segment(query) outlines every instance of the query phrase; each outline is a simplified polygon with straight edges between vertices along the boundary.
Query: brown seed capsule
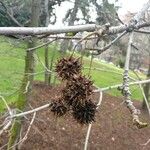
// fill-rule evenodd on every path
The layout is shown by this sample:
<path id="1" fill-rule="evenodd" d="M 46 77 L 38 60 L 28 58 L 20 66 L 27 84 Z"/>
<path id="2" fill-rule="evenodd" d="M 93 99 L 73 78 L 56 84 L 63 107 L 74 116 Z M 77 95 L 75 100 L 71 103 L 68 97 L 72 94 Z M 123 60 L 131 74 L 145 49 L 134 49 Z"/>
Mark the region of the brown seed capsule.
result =
<path id="1" fill-rule="evenodd" d="M 55 115 L 59 117 L 60 117 L 66 114 L 67 111 L 67 107 L 60 101 L 56 102 L 53 102 L 51 105 L 51 110 L 54 114 Z"/>
<path id="2" fill-rule="evenodd" d="M 56 65 L 56 70 L 55 70 L 60 78 L 63 80 L 69 80 L 75 75 L 81 73 L 81 70 L 82 66 L 79 60 L 79 57 L 78 59 L 71 57 L 67 58 L 63 58 L 58 61 Z"/>
<path id="3" fill-rule="evenodd" d="M 85 77 L 81 75 L 77 76 L 74 76 L 69 82 L 68 81 L 66 87 L 62 90 L 63 96 L 63 98 L 66 103 L 66 104 L 74 106 L 79 105 L 85 105 L 85 101 L 88 101 L 89 97 L 92 93 L 92 84 L 94 83 Z"/>
<path id="4" fill-rule="evenodd" d="M 73 117 L 76 119 L 78 123 L 83 124 L 88 124 L 94 121 L 95 121 L 96 105 L 91 101 L 86 101 L 84 106 L 79 105 L 75 107 L 73 107 Z"/>

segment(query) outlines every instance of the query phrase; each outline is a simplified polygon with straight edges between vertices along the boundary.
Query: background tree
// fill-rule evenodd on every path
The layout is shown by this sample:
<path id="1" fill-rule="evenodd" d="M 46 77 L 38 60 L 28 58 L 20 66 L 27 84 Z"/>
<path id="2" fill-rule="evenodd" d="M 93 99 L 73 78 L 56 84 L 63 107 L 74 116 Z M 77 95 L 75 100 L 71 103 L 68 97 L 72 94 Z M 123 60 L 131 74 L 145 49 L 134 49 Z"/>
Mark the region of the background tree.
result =
<path id="1" fill-rule="evenodd" d="M 19 0 L 14 0 L 13 2 L 10 0 L 5 0 L 7 1 L 1 0 L 0 3 L 0 20 L 1 18 L 0 26 L 29 26 L 32 24 L 30 18 L 30 17 L 32 14 L 31 7 L 32 1 L 28 0 L 23 1 Z M 60 5 L 64 0 L 45 0 L 40 2 L 40 7 L 39 22 L 39 26 L 48 26 L 50 23 L 53 24 L 56 22 L 55 6 L 58 5 Z M 49 68 L 48 48 L 48 45 L 46 45 L 45 48 L 45 64 L 46 68 Z M 50 83 L 50 73 L 45 70 L 45 83 L 48 84 Z M 33 44 L 31 41 L 31 45 L 29 47 Z M 53 20 L 50 18 L 54 18 Z M 45 42 L 47 41 L 46 39 Z"/>
<path id="2" fill-rule="evenodd" d="M 70 25 L 74 25 L 76 23 L 77 25 L 79 21 L 81 21 L 85 23 L 93 23 L 95 22 L 100 25 L 107 23 L 109 23 L 113 25 L 116 25 L 118 22 L 118 20 L 116 20 L 116 12 L 118 8 L 118 7 L 113 4 L 111 4 L 107 1 L 109 0 L 104 0 L 101 2 L 100 2 L 97 0 L 75 0 L 73 8 L 69 9 L 66 14 L 64 20 L 63 18 L 63 22 L 67 22 L 69 26 Z M 61 49 L 62 53 L 68 49 L 69 47 L 69 42 L 68 40 L 64 40 L 61 45 Z M 92 20 L 94 19 L 90 17 L 90 11 L 91 7 L 95 9 L 97 15 L 96 20 Z M 75 34 L 71 34 L 72 37 Z M 80 15 L 78 14 L 79 12 L 80 14 Z"/>
<path id="3" fill-rule="evenodd" d="M 30 99 L 32 90 L 32 86 L 34 77 L 33 72 L 34 74 L 34 51 L 26 51 L 25 62 L 25 67 L 24 76 L 20 90 L 20 92 L 18 97 L 18 101 L 16 102 L 17 108 L 21 111 L 23 111 L 25 109 L 27 102 Z M 17 149 L 18 145 L 15 146 L 15 148 L 13 147 L 18 141 L 20 137 L 20 135 L 22 124 L 22 119 L 18 119 L 16 120 L 15 120 L 12 126 L 9 137 L 8 149 Z M 32 0 L 32 5 L 31 12 L 32 10 L 31 19 L 31 23 L 30 25 L 31 27 L 38 26 L 39 22 L 40 10 L 40 6 L 41 0 Z M 30 38 L 28 42 L 28 48 L 31 48 L 35 46 L 36 39 L 34 38 Z"/>
<path id="4" fill-rule="evenodd" d="M 42 1 L 42 13 L 40 17 L 41 23 L 42 24 L 45 26 L 48 26 L 50 24 L 55 24 L 56 22 L 56 15 L 54 11 L 55 8 L 54 7 L 55 5 L 59 5 L 65 0 L 59 0 L 53 1 L 46 0 Z M 50 85 L 51 79 L 51 74 L 50 71 L 49 73 L 47 69 L 51 70 L 50 69 L 51 65 L 50 64 L 49 55 L 48 51 L 49 51 L 48 45 L 46 45 L 45 48 L 45 68 L 46 66 L 45 73 L 45 83 L 48 85 Z M 45 38 L 44 42 L 48 42 L 48 38 Z M 51 18 L 52 18 L 54 17 L 54 18 L 52 21 Z M 50 60 L 53 61 L 53 59 Z"/>
<path id="5" fill-rule="evenodd" d="M 0 18 L 2 21 L 0 22 L 0 26 L 21 26 L 19 25 L 26 26 L 30 26 L 30 17 L 32 13 L 30 8 L 32 1 L 30 0 L 23 0 L 25 1 L 19 0 L 0 0 Z M 47 1 L 47 5 L 45 5 L 45 0 L 43 1 L 41 1 L 40 6 L 40 11 L 41 9 L 40 16 L 39 26 L 46 26 L 46 22 L 47 12 L 45 8 L 46 7 L 48 7 L 48 12 L 50 19 L 51 22 L 49 23 L 53 23 L 54 24 L 56 22 L 56 15 L 54 10 L 56 5 L 60 5 L 61 3 L 62 2 L 66 0 L 49 0 Z M 54 19 L 51 21 L 51 18 L 55 18 L 55 19 Z"/>
<path id="6" fill-rule="evenodd" d="M 0 18 L 2 21 L 0 22 L 0 26 L 19 26 L 27 24 L 27 23 L 29 20 L 31 13 L 30 7 L 31 5 L 31 1 L 29 0 L 24 1 L 18 0 L 13 1 L 9 0 L 1 0 L 0 3 L 1 4 L 0 7 Z"/>
<path id="7" fill-rule="evenodd" d="M 119 7 L 117 5 L 116 7 L 114 3 L 112 3 L 112 4 L 107 1 L 109 0 L 102 0 L 101 3 L 97 0 L 93 0 L 93 1 L 91 0 L 91 1 L 95 7 L 97 15 L 96 20 L 97 24 L 104 25 L 102 24 L 110 23 L 112 25 L 116 25 L 118 24 L 118 20 L 116 18 L 116 13 Z"/>
<path id="8" fill-rule="evenodd" d="M 44 2 L 45 14 L 45 26 L 48 26 L 50 21 L 49 5 L 49 0 L 45 0 Z M 49 57 L 48 52 L 48 45 L 45 45 L 45 64 L 46 68 L 50 69 L 49 64 L 49 58 L 48 55 Z M 51 76 L 49 72 L 48 73 L 47 69 L 45 69 L 45 82 L 47 85 L 50 84 L 50 80 L 49 79 Z M 46 42 L 49 40 L 46 38 L 45 41 Z"/>

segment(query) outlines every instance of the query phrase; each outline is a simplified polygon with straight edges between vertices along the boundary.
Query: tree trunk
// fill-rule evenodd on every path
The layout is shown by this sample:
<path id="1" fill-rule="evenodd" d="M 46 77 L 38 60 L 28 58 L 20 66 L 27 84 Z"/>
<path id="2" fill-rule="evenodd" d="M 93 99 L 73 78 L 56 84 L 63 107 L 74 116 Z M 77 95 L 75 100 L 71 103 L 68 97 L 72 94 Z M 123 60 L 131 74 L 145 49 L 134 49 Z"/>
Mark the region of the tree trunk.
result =
<path id="1" fill-rule="evenodd" d="M 45 48 L 45 57 L 44 55 L 45 59 L 45 68 L 46 66 L 45 73 L 45 84 L 49 85 L 50 84 L 49 79 L 51 75 L 50 72 L 49 73 L 47 69 L 49 69 L 49 54 L 48 56 L 49 53 L 48 52 L 49 48 L 48 50 L 48 45 L 46 45 Z M 43 40 L 46 42 L 49 40 L 47 39 Z"/>
<path id="2" fill-rule="evenodd" d="M 16 106 L 19 110 L 24 111 L 25 108 L 28 100 L 30 99 L 32 90 L 32 85 L 34 77 L 33 75 L 34 71 L 34 51 L 28 51 L 26 52 L 25 61 L 25 69 L 24 73 L 25 73 L 23 78 L 21 87 L 19 92 L 18 101 L 16 102 Z M 9 140 L 7 149 L 11 150 L 15 150 L 19 149 L 17 143 L 20 138 L 20 133 L 22 125 L 23 119 L 24 118 L 17 118 L 14 122 L 11 128 L 10 134 L 9 136 Z M 41 0 L 32 0 L 32 9 L 31 22 L 31 26 L 38 26 L 38 23 L 40 11 L 40 4 Z M 35 46 L 35 42 L 36 40 L 37 39 L 33 38 L 29 40 L 28 44 L 28 48 L 31 48 Z"/>
<path id="3" fill-rule="evenodd" d="M 55 41 L 54 48 L 53 49 L 51 58 L 50 63 L 50 70 L 54 69 L 53 68 L 54 60 L 57 47 L 58 43 L 56 42 Z M 52 75 L 50 73 L 49 79 L 49 83 L 51 83 L 52 77 Z"/>
<path id="4" fill-rule="evenodd" d="M 45 84 L 50 85 L 49 77 L 50 79 L 51 77 L 51 76 L 50 72 L 47 71 L 48 68 L 49 70 L 49 60 L 48 49 L 48 45 L 46 45 L 45 48 L 45 66 L 47 69 L 45 69 Z M 46 21 L 45 26 L 47 27 L 49 25 L 49 21 L 50 17 L 49 15 L 48 6 L 49 0 L 45 0 L 45 5 L 44 3 L 45 7 Z M 48 38 L 47 38 L 43 41 L 46 42 L 48 41 Z"/>
<path id="5" fill-rule="evenodd" d="M 150 83 L 146 83 L 148 84 L 145 84 L 144 88 L 144 92 L 146 97 L 148 101 L 149 102 L 150 102 L 149 98 L 150 92 Z M 150 79 L 150 62 L 149 64 L 147 76 L 147 79 Z M 147 109 L 146 104 L 144 99 L 143 101 L 142 107 L 145 111 Z"/>

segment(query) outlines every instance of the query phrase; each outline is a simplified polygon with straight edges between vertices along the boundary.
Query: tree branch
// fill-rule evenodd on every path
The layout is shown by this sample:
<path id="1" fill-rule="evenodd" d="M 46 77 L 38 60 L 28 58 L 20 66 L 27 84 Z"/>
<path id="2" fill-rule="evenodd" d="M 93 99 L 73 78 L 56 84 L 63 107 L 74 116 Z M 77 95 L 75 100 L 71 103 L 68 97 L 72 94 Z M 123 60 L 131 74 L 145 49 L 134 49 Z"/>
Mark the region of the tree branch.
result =
<path id="1" fill-rule="evenodd" d="M 51 41 L 49 41 L 47 42 L 32 48 L 27 49 L 27 51 L 30 51 L 35 50 L 39 48 L 44 47 L 46 45 L 48 45 L 53 42 L 57 40 L 57 37 Z"/>
<path id="2" fill-rule="evenodd" d="M 58 34 L 72 32 L 81 32 L 85 31 L 92 32 L 96 30 L 101 28 L 101 26 L 93 24 L 87 24 L 85 25 L 81 25 L 71 26 L 59 28 L 55 28 L 51 29 L 50 27 L 0 27 L 0 34 L 3 35 L 34 35 L 51 34 Z M 127 30 L 132 27 L 134 29 L 139 29 L 144 27 L 148 27 L 150 26 L 150 22 L 145 22 L 147 23 L 143 23 L 136 25 L 133 26 L 129 25 L 128 26 L 126 25 L 116 26 L 110 27 L 107 33 L 105 34 L 110 35 L 121 33 L 126 30 Z"/>
<path id="3" fill-rule="evenodd" d="M 128 31 L 125 31 L 122 33 L 112 41 L 107 45 L 105 47 L 99 48 L 87 48 L 85 49 L 92 50 L 96 50 L 97 52 L 98 53 L 93 53 L 91 54 L 98 55 L 102 53 L 108 49 L 121 38 L 128 33 L 126 32 Z"/>
<path id="4" fill-rule="evenodd" d="M 33 112 L 37 112 L 41 110 L 42 110 L 51 106 L 51 103 L 47 103 L 49 104 L 46 104 L 37 108 L 24 112 L 16 114 L 12 116 L 10 116 L 11 119 L 24 116 L 30 114 L 35 113 Z"/>
<path id="5" fill-rule="evenodd" d="M 131 94 L 129 86 L 129 67 L 130 61 L 131 51 L 133 39 L 133 32 L 131 32 L 129 37 L 129 41 L 127 51 L 125 65 L 123 79 L 123 84 L 121 88 L 121 91 L 125 99 L 125 103 L 131 114 L 133 119 L 133 124 L 135 125 L 139 128 L 143 128 L 147 126 L 147 123 L 144 123 L 139 120 L 139 110 L 137 110 L 135 106 L 134 106 L 132 101 L 131 100 Z"/>
<path id="6" fill-rule="evenodd" d="M 103 91 L 107 91 L 112 89 L 117 88 L 122 86 L 122 84 L 116 84 L 118 85 L 113 85 L 108 87 L 100 88 L 99 88 L 93 91 L 95 92 L 99 92 L 100 90 Z M 150 83 L 150 79 L 146 80 L 132 82 L 129 83 L 129 86 L 138 85 L 136 84 L 141 84 Z"/>
<path id="7" fill-rule="evenodd" d="M 141 90 L 143 97 L 144 101 L 145 101 L 148 112 L 150 118 L 150 108 L 147 97 L 146 96 L 143 88 L 141 84 L 139 84 L 139 86 Z M 137 76 L 140 81 L 141 81 L 141 79 L 138 74 L 134 71 L 132 72 Z"/>
<path id="8" fill-rule="evenodd" d="M 150 31 L 146 30 L 134 30 L 134 32 L 146 34 L 150 34 Z"/>

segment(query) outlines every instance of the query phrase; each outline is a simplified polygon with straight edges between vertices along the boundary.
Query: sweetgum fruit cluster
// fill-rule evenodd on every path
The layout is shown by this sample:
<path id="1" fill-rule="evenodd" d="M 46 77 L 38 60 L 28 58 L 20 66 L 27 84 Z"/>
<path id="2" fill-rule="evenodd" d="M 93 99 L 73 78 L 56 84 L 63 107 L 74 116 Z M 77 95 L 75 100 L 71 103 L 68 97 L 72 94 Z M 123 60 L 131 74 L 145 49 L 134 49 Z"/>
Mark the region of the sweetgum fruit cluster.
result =
<path id="1" fill-rule="evenodd" d="M 79 57 L 78 59 L 71 57 L 67 58 L 64 58 L 60 59 L 56 65 L 56 71 L 58 75 L 62 80 L 63 81 L 65 80 L 66 85 L 62 92 L 61 100 L 57 101 L 59 102 L 54 102 L 53 106 L 51 107 L 51 111 L 56 115 L 59 117 L 65 115 L 68 110 L 72 110 L 72 114 L 74 118 L 75 119 L 76 119 L 78 123 L 83 124 L 88 124 L 94 121 L 95 121 L 96 105 L 92 102 L 90 96 L 91 98 L 93 83 L 89 78 L 87 78 L 81 74 L 82 65 L 80 62 Z"/>

